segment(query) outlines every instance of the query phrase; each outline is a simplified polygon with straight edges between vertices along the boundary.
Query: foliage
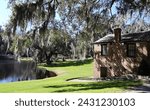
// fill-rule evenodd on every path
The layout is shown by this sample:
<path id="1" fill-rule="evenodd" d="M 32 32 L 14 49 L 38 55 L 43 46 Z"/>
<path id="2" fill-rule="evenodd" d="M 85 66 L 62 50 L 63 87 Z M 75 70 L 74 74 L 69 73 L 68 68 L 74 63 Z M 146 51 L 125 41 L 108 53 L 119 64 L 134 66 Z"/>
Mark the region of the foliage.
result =
<path id="1" fill-rule="evenodd" d="M 56 14 L 56 11 L 63 19 L 64 22 L 67 17 L 68 21 L 67 24 L 69 24 L 71 22 L 74 29 L 78 27 L 80 25 L 76 25 L 76 21 L 77 22 L 79 23 L 77 24 L 84 25 L 85 21 L 87 24 L 88 25 L 91 20 L 91 17 L 94 15 L 95 16 L 93 17 L 98 17 L 93 14 L 97 14 L 97 13 L 101 16 L 109 15 L 113 16 L 112 12 L 112 8 L 114 4 L 116 8 L 118 13 L 118 14 L 122 14 L 125 15 L 126 13 L 130 13 L 130 15 L 132 15 L 137 12 L 139 12 L 139 15 L 149 16 L 150 13 L 149 12 L 150 3 L 147 2 L 147 0 L 68 0 L 41 0 L 9 0 L 9 5 L 12 9 L 13 10 L 12 19 L 11 18 L 14 27 L 13 28 L 15 33 L 15 31 L 17 26 L 19 26 L 22 28 L 26 28 L 29 21 L 30 23 L 37 21 L 36 22 L 40 23 L 41 27 L 41 31 L 45 31 L 45 30 L 49 24 L 50 21 L 53 20 Z"/>
<path id="2" fill-rule="evenodd" d="M 98 34 L 102 35 L 106 34 L 107 30 L 110 26 L 108 23 L 109 22 L 109 18 L 108 13 L 101 13 L 100 9 L 101 11 L 102 6 L 100 2 L 96 0 L 86 0 L 80 1 L 82 0 L 73 1 L 75 0 L 72 0 L 68 1 L 61 2 L 63 3 L 58 6 L 58 8 L 57 13 L 59 14 L 61 22 L 65 30 L 72 36 L 74 40 L 71 45 L 73 54 L 73 58 L 81 58 L 85 59 L 86 55 L 91 56 L 90 52 L 88 51 L 92 50 L 92 46 L 91 43 L 98 39 L 96 35 Z"/>
<path id="3" fill-rule="evenodd" d="M 12 12 L 13 10 L 11 21 L 13 24 L 13 32 L 15 33 L 17 26 L 20 26 L 20 28 L 24 29 L 28 28 L 27 27 L 28 22 L 30 22 L 34 24 L 35 20 L 36 21 L 42 25 L 40 29 L 42 30 L 40 31 L 45 31 L 45 30 L 47 27 L 51 19 L 54 18 L 55 14 L 55 10 L 57 9 L 58 4 L 59 4 L 57 0 L 27 0 L 26 1 L 22 0 L 23 1 L 17 0 L 10 0 L 9 2 L 9 6 L 12 7 Z"/>
<path id="4" fill-rule="evenodd" d="M 145 18 L 145 17 L 149 18 L 150 7 L 150 3 L 146 2 L 146 0 L 9 0 L 8 4 L 12 11 L 12 15 L 9 23 L 6 27 L 7 32 L 7 36 L 10 36 L 9 39 L 13 39 L 11 33 L 13 33 L 13 37 L 18 30 L 25 34 L 30 34 L 27 39 L 25 38 L 27 42 L 30 41 L 30 43 L 24 44 L 23 49 L 29 51 L 29 50 L 35 53 L 35 57 L 42 62 L 47 59 L 47 63 L 51 63 L 52 57 L 55 54 L 60 54 L 70 56 L 73 58 L 81 58 L 85 59 L 87 55 L 88 56 L 92 56 L 92 51 L 93 47 L 91 44 L 96 40 L 102 37 L 108 33 L 112 33 L 112 29 L 114 25 L 119 25 L 122 29 L 127 31 L 122 33 L 131 32 L 131 30 L 137 31 L 142 30 L 149 30 L 149 25 L 146 26 L 144 22 L 139 22 L 140 20 Z M 130 18 L 134 18 L 133 22 L 128 25 L 126 22 L 130 21 Z M 117 12 L 113 13 L 116 8 Z M 30 48 L 29 44 L 34 48 Z M 67 38 L 62 37 L 67 35 Z"/>
<path id="5" fill-rule="evenodd" d="M 3 54 L 10 53 L 11 39 L 8 35 L 7 37 L 6 31 L 0 26 L 0 53 Z"/>
<path id="6" fill-rule="evenodd" d="M 24 36 L 19 35 L 15 35 L 12 39 L 12 44 L 10 48 L 10 52 L 11 51 L 15 54 L 13 55 L 20 56 L 25 56 L 23 55 L 28 56 L 29 56 L 29 51 L 28 51 L 31 47 L 32 42 L 31 39 Z"/>
<path id="7" fill-rule="evenodd" d="M 50 29 L 44 34 L 39 34 L 39 32 L 37 32 L 35 38 L 34 37 L 32 41 L 33 43 L 33 48 L 37 50 L 37 54 L 34 54 L 36 58 L 39 58 L 37 59 L 41 62 L 43 62 L 45 59 L 48 65 L 49 64 L 52 62 L 52 57 L 57 56 L 59 54 L 66 56 L 68 56 L 69 52 L 70 52 L 69 49 L 69 44 L 68 46 L 69 41 L 69 37 L 66 33 L 65 34 L 63 30 L 58 30 L 60 29 L 52 28 L 54 29 Z"/>
<path id="8" fill-rule="evenodd" d="M 125 25 L 122 29 L 124 34 L 125 33 L 130 33 L 144 31 L 148 31 L 150 28 L 150 24 L 146 23 L 145 21 L 140 19 L 141 20 L 139 20 L 136 22 L 131 23 L 130 25 Z"/>

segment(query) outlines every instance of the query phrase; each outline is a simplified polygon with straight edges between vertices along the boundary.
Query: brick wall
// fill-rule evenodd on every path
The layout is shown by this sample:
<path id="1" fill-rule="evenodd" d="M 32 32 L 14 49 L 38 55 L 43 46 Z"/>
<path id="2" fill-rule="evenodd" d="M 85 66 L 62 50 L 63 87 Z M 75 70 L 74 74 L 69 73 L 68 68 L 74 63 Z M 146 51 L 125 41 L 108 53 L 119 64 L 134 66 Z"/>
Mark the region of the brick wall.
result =
<path id="1" fill-rule="evenodd" d="M 103 67 L 107 67 L 107 76 L 119 76 L 119 75 L 131 73 L 136 74 L 138 73 L 141 65 L 141 63 L 143 60 L 147 62 L 150 66 L 150 44 L 147 42 L 139 42 L 135 43 L 136 45 L 136 56 L 134 57 L 127 57 L 127 44 L 125 43 L 119 43 L 116 42 L 112 43 L 107 43 L 109 49 L 108 50 L 108 55 L 106 56 L 101 56 L 101 44 L 94 44 L 94 53 L 95 51 L 94 58 L 94 77 L 99 78 L 97 77 L 101 77 L 101 72 L 100 68 Z"/>

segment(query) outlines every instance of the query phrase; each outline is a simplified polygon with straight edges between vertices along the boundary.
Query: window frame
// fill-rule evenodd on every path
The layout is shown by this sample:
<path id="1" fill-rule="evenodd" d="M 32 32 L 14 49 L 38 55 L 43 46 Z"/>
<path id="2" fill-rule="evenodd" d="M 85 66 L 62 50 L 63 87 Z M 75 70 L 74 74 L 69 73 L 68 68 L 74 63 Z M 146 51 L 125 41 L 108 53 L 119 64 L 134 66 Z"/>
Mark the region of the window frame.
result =
<path id="1" fill-rule="evenodd" d="M 108 56 L 108 44 L 106 42 L 105 44 L 101 44 L 101 56 Z M 106 52 L 104 54 L 104 49 Z"/>
<path id="2" fill-rule="evenodd" d="M 127 57 L 135 58 L 136 56 L 136 43 L 127 43 L 127 48 L 126 46 L 127 50 Z"/>

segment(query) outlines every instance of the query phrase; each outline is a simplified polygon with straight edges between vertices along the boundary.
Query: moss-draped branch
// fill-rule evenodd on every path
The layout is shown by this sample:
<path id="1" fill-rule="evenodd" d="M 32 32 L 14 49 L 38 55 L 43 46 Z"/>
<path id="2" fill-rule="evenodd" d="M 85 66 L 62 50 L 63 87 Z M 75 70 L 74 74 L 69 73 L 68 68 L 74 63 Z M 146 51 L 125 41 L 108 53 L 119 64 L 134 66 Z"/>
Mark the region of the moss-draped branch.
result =
<path id="1" fill-rule="evenodd" d="M 13 25 L 13 33 L 15 33 L 17 27 L 19 27 L 23 29 L 26 29 L 27 28 L 27 24 L 30 22 L 31 23 L 34 21 L 42 21 L 42 24 L 41 31 L 45 31 L 45 28 L 47 28 L 49 21 L 55 17 L 55 12 L 57 7 L 59 3 L 57 0 L 38 0 L 31 2 L 33 1 L 28 0 L 28 2 L 16 3 L 14 5 L 13 3 L 17 0 L 14 0 L 14 2 L 11 1 L 10 4 L 11 2 L 13 4 L 12 6 L 13 12 L 11 21 Z"/>
<path id="2" fill-rule="evenodd" d="M 23 29 L 26 29 L 28 23 L 31 22 L 31 23 L 36 21 L 37 23 L 41 22 L 42 26 L 40 30 L 41 30 L 41 33 L 43 33 L 47 27 L 51 19 L 55 17 L 56 10 L 59 11 L 59 9 L 57 8 L 61 3 L 60 10 L 62 10 L 64 9 L 62 8 L 67 6 L 69 8 L 65 11 L 69 11 L 69 13 L 73 13 L 74 11 L 72 10 L 76 9 L 79 11 L 77 17 L 79 14 L 81 19 L 85 19 L 87 23 L 90 21 L 89 13 L 95 9 L 95 10 L 99 7 L 101 7 L 101 10 L 99 10 L 103 13 L 107 13 L 112 11 L 111 9 L 114 4 L 116 4 L 116 7 L 119 14 L 125 14 L 130 12 L 131 14 L 131 15 L 135 12 L 139 11 L 139 15 L 142 15 L 143 13 L 148 14 L 150 14 L 150 3 L 147 2 L 147 0 L 9 0 L 9 6 L 12 7 L 13 12 L 12 17 L 12 21 L 11 19 L 13 26 L 13 33 L 15 33 L 17 27 L 19 27 Z M 77 9 L 79 5 L 80 8 L 81 6 L 81 9 Z M 93 10 L 89 7 L 93 6 Z"/>

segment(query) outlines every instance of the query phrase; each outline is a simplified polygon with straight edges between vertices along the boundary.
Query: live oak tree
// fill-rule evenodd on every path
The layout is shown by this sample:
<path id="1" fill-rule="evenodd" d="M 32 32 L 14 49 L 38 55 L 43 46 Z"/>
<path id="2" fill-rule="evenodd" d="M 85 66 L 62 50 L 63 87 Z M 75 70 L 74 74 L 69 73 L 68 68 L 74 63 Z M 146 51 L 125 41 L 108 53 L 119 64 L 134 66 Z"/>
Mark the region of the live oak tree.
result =
<path id="1" fill-rule="evenodd" d="M 61 30 L 55 28 L 47 30 L 43 36 L 40 35 L 38 31 L 34 39 L 33 44 L 33 49 L 34 47 L 37 51 L 37 56 L 34 56 L 39 58 L 37 59 L 41 62 L 44 62 L 42 61 L 46 60 L 47 64 L 52 64 L 50 63 L 54 60 L 51 58 L 53 58 L 59 54 L 66 56 L 68 56 L 69 52 L 69 44 L 68 46 L 69 40 L 69 36 Z"/>
<path id="2" fill-rule="evenodd" d="M 46 56 L 47 62 L 51 62 L 51 53 L 53 53 L 56 49 L 54 48 L 59 48 L 59 50 L 64 50 L 60 47 L 65 47 L 63 46 L 59 46 L 60 41 L 56 46 L 56 47 L 52 45 L 48 46 L 46 45 L 55 43 L 56 45 L 55 41 L 59 41 L 59 37 L 63 31 L 66 35 L 69 34 L 69 36 L 75 41 L 72 41 L 72 48 L 75 56 L 76 51 L 86 51 L 86 49 L 85 48 L 88 48 L 90 43 L 94 42 L 97 38 L 97 36 L 102 36 L 109 32 L 109 28 L 110 30 L 112 24 L 115 24 L 116 17 L 122 15 L 130 14 L 131 18 L 135 13 L 140 17 L 145 17 L 149 16 L 150 12 L 150 3 L 147 2 L 147 0 L 9 0 L 8 5 L 9 3 L 9 6 L 12 10 L 12 14 L 10 23 L 12 28 L 10 28 L 10 32 L 14 34 L 15 35 L 17 29 L 19 29 L 25 32 L 30 29 L 32 35 L 30 35 L 34 45 L 32 46 L 37 47 L 41 57 L 42 56 L 43 58 L 43 54 Z M 57 30 L 57 32 L 56 36 L 55 33 L 52 38 L 56 40 L 50 40 L 48 44 L 43 40 L 46 40 L 51 36 L 53 35 L 48 32 L 47 34 L 47 30 L 54 31 L 56 31 L 54 28 L 57 21 L 59 21 L 58 23 L 61 28 Z M 113 6 L 116 7 L 116 11 L 117 11 L 116 15 L 113 14 Z M 38 40 L 36 44 L 36 39 Z M 45 52 L 40 52 L 44 50 Z M 77 44 L 82 44 L 83 45 L 79 45 Z M 86 47 L 84 48 L 81 46 Z"/>
<path id="3" fill-rule="evenodd" d="M 39 56 L 43 57 L 44 54 L 44 58 L 38 58 L 41 60 L 45 58 L 46 58 L 48 64 L 49 63 L 51 62 L 51 57 L 53 54 L 59 53 L 60 51 L 64 52 L 66 51 L 62 51 L 64 46 L 60 45 L 65 42 L 63 42 L 61 35 L 62 35 L 66 36 L 60 32 L 62 30 L 53 29 L 55 28 L 55 21 L 54 16 L 55 18 L 55 12 L 59 3 L 58 2 L 57 0 L 26 0 L 22 1 L 16 0 L 10 0 L 9 3 L 9 5 L 12 9 L 12 14 L 10 22 L 12 29 L 10 30 L 13 35 L 15 35 L 17 28 L 20 30 L 29 33 L 25 30 L 29 30 L 32 35 L 30 35 L 32 42 L 33 48 L 38 49 L 38 54 L 40 54 Z M 50 35 L 50 33 L 48 30 L 52 31 L 53 30 Z M 57 38 L 59 32 L 60 39 L 58 36 Z M 30 30 L 27 28 L 31 27 Z M 56 33 L 56 30 L 58 31 Z M 54 36 L 55 34 L 55 38 Z M 67 43 L 66 41 L 65 43 Z M 59 52 L 58 51 L 59 49 Z"/>
<path id="4" fill-rule="evenodd" d="M 29 24 L 26 22 L 30 21 L 31 22 L 36 21 L 41 23 L 43 29 L 41 29 L 41 31 L 43 30 L 44 31 L 47 26 L 50 19 L 54 17 L 56 13 L 57 10 L 58 14 L 60 12 L 64 12 L 60 15 L 64 18 L 66 17 L 70 19 L 70 20 L 68 21 L 73 22 L 71 19 L 76 17 L 80 19 L 82 21 L 81 22 L 85 20 L 87 21 L 87 24 L 90 20 L 90 13 L 95 11 L 96 12 L 106 14 L 104 13 L 108 13 L 112 14 L 112 7 L 115 3 L 115 6 L 117 9 L 118 14 L 125 14 L 129 12 L 130 12 L 131 15 L 136 12 L 137 12 L 141 13 L 138 15 L 142 15 L 142 13 L 146 16 L 150 15 L 149 14 L 149 5 L 150 5 L 147 0 L 9 0 L 9 6 L 14 10 L 13 17 L 14 31 L 16 30 L 16 26 L 24 27 L 28 27 L 25 25 Z M 75 14 L 74 15 L 76 16 L 70 16 L 71 15 Z M 64 10 L 64 11 L 61 10 L 65 9 Z"/>
<path id="5" fill-rule="evenodd" d="M 10 36 L 8 36 L 7 28 L 5 29 L 3 29 L 0 25 L 0 54 L 10 54 L 11 53 L 10 48 L 12 40 Z"/>
<path id="6" fill-rule="evenodd" d="M 150 8 L 150 3 L 148 3 L 148 0 L 9 0 L 9 6 L 12 8 L 13 12 L 12 21 L 14 25 L 13 30 L 14 28 L 14 33 L 15 31 L 17 26 L 19 26 L 22 28 L 26 28 L 29 21 L 31 23 L 34 21 L 36 21 L 40 23 L 41 27 L 41 31 L 44 31 L 47 27 L 49 23 L 55 16 L 57 11 L 59 12 L 60 11 L 64 9 L 65 9 L 66 12 L 69 13 L 77 14 L 77 17 L 80 15 L 80 19 L 85 20 L 88 22 L 89 22 L 90 18 L 90 12 L 98 11 L 104 14 L 109 12 L 111 15 L 112 11 L 112 6 L 115 4 L 118 13 L 123 14 L 127 14 L 125 13 L 130 12 L 132 16 L 133 13 L 138 11 L 141 14 L 139 15 L 145 14 L 143 15 L 148 16 L 150 11 L 149 6 Z M 78 11 L 78 13 L 75 12 Z"/>
<path id="7" fill-rule="evenodd" d="M 96 35 L 101 33 L 101 35 L 105 33 L 106 33 L 107 28 L 109 28 L 109 23 L 108 25 L 109 20 L 108 13 L 103 13 L 100 11 L 102 7 L 102 5 L 100 1 L 96 0 L 79 0 L 73 1 L 75 0 L 69 0 L 71 1 L 66 1 L 59 5 L 57 13 L 59 14 L 62 21 L 62 22 L 69 33 L 73 36 L 75 40 L 73 44 L 72 42 L 72 47 L 74 54 L 76 57 L 85 59 L 86 54 L 88 54 L 88 50 L 93 50 L 88 47 L 92 48 L 91 45 L 92 42 L 94 42 Z"/>

